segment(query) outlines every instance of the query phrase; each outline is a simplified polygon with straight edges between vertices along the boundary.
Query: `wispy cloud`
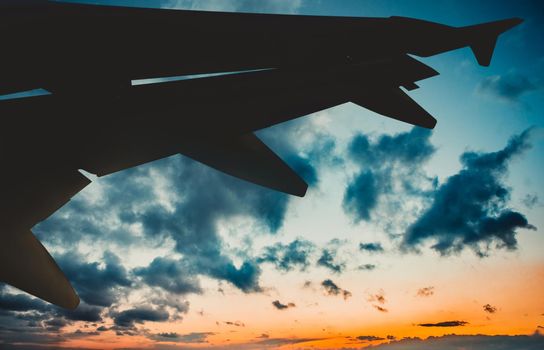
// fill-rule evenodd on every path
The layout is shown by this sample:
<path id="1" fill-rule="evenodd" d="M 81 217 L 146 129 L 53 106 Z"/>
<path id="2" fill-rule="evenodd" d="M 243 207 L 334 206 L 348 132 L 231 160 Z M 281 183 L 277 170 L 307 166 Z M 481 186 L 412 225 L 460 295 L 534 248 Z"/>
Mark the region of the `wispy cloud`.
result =
<path id="1" fill-rule="evenodd" d="M 428 297 L 433 295 L 434 293 L 434 287 L 430 286 L 429 287 L 425 287 L 421 288 L 417 291 L 417 296 L 424 297 Z"/>
<path id="2" fill-rule="evenodd" d="M 503 75 L 495 75 L 484 78 L 478 85 L 477 90 L 479 93 L 495 97 L 500 100 L 512 103 L 519 103 L 522 96 L 529 92 L 541 89 L 543 86 L 542 82 L 538 79 L 533 77 L 529 77 L 519 73 L 511 72 Z"/>
<path id="3" fill-rule="evenodd" d="M 418 324 L 419 326 L 424 327 L 457 327 L 464 326 L 469 323 L 465 321 L 460 321 L 454 320 L 456 321 L 446 321 L 434 323 L 424 323 Z"/>

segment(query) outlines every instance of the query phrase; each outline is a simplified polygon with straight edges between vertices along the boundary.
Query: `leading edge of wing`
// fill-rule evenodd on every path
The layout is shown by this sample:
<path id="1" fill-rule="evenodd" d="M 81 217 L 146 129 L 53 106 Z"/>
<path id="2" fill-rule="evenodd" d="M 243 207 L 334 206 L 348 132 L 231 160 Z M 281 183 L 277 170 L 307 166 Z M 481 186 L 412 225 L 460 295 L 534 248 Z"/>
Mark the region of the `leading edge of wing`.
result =
<path id="1" fill-rule="evenodd" d="M 186 143 L 182 148 L 182 154 L 225 173 L 262 186 L 301 197 L 305 195 L 308 186 L 305 181 L 255 135 L 251 133 L 233 138 L 196 140 Z"/>

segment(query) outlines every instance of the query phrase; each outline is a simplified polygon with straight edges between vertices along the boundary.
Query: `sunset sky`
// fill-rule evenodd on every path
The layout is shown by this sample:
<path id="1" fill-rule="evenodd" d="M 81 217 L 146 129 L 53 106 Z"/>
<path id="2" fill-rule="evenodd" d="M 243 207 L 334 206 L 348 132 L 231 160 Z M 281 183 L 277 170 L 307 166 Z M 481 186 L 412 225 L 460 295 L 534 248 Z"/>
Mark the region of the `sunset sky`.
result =
<path id="1" fill-rule="evenodd" d="M 439 120 L 437 126 L 431 131 L 386 118 L 349 103 L 259 131 L 257 135 L 304 177 L 310 186 L 305 198 L 293 197 L 238 180 L 179 155 L 100 178 L 96 178 L 66 206 L 32 229 L 70 279 L 82 302 L 75 311 L 65 311 L 11 287 L 0 285 L 0 349 L 323 349 L 492 349 L 544 349 L 544 328 L 544 5 L 539 1 L 494 1 L 244 0 L 94 1 L 88 3 L 204 10 L 365 17 L 409 16 L 458 27 L 517 16 L 525 21 L 500 37 L 490 68 L 479 66 L 468 47 L 429 58 L 418 58 L 441 74 L 421 82 L 408 94 Z"/>

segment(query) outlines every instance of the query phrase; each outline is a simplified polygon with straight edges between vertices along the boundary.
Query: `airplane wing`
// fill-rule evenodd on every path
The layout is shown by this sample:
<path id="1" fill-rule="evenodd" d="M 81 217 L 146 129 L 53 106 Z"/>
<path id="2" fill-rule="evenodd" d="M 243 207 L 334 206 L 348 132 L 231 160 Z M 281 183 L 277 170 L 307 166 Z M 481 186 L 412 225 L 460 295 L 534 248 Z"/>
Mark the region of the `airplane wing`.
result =
<path id="1" fill-rule="evenodd" d="M 183 147 L 181 153 L 207 165 L 228 174 L 268 188 L 299 196 L 304 196 L 308 186 L 300 176 L 295 172 L 256 136 L 252 133 L 229 139 L 211 140 L 200 140 L 203 142 L 192 142 Z"/>
<path id="2" fill-rule="evenodd" d="M 376 89 L 371 92 L 351 98 L 351 101 L 363 107 L 385 116 L 414 125 L 431 129 L 436 125 L 437 120 L 433 117 L 399 88 L 396 87 L 392 88 L 386 88 Z"/>
<path id="3" fill-rule="evenodd" d="M 0 238 L 0 280 L 31 294 L 56 305 L 69 309 L 75 309 L 79 303 L 79 298 L 63 273 L 48 252 L 29 230 L 21 230 L 17 232 L 1 232 Z"/>
<path id="4" fill-rule="evenodd" d="M 54 304 L 73 310 L 79 303 L 79 298 L 63 273 L 44 247 L 31 233 L 30 228 L 50 215 L 69 201 L 71 197 L 81 190 L 90 182 L 86 177 L 74 170 L 64 169 L 53 169 L 42 172 L 29 168 L 23 169 L 9 169 L 1 174 L 0 221 L 0 270 L 0 280 Z M 25 166 L 20 163 L 18 168 Z"/>

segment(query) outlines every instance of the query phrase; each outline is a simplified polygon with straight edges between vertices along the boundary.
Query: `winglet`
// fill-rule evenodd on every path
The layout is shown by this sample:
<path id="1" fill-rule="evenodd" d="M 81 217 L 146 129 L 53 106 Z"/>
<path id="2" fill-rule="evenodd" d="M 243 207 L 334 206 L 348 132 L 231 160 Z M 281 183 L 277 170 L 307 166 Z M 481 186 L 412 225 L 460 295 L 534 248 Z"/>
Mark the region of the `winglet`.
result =
<path id="1" fill-rule="evenodd" d="M 0 270 L 0 280 L 49 302 L 67 309 L 75 309 L 79 303 L 79 298 L 63 273 L 48 252 L 29 230 L 24 230 L 17 232 L 4 232 L 0 233 L 0 263 L 2 267 Z"/>
<path id="2" fill-rule="evenodd" d="M 476 25 L 464 27 L 460 29 L 469 32 L 470 47 L 478 62 L 482 66 L 489 66 L 491 61 L 491 60 L 498 36 L 508 30 L 523 22 L 523 20 L 519 18 L 512 18 L 509 19 L 497 21 Z"/>

